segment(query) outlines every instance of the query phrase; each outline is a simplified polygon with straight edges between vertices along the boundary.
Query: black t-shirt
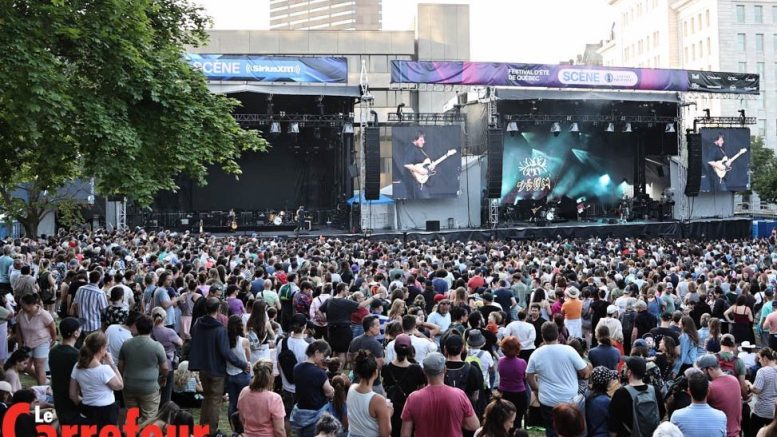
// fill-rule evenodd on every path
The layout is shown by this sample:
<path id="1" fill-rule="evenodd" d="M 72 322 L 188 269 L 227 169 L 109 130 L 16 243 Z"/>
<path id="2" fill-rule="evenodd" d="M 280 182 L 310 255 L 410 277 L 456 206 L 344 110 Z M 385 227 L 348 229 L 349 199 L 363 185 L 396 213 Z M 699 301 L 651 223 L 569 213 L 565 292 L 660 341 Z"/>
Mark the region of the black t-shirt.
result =
<path id="1" fill-rule="evenodd" d="M 689 312 L 689 316 L 693 319 L 696 326 L 701 326 L 700 321 L 701 316 L 706 313 L 712 313 L 711 309 L 707 303 L 702 301 L 695 303 L 693 309 Z"/>
<path id="2" fill-rule="evenodd" d="M 51 349 L 49 353 L 49 364 L 51 375 L 51 386 L 54 399 L 54 403 L 58 418 L 64 424 L 69 424 L 77 416 L 79 411 L 77 406 L 73 403 L 69 396 L 69 389 L 71 378 L 71 372 L 78 360 L 79 353 L 78 349 L 68 345 L 60 344 Z"/>
<path id="3" fill-rule="evenodd" d="M 618 437 L 631 437 L 632 433 L 625 428 L 627 426 L 632 429 L 634 416 L 633 411 L 634 407 L 633 400 L 631 396 L 625 387 L 621 387 L 614 392 L 609 408 L 608 428 L 610 433 L 616 433 Z M 664 403 L 657 400 L 658 409 L 660 418 L 663 418 L 665 412 Z M 648 389 L 648 385 L 641 385 L 633 387 L 640 392 Z"/>
<path id="4" fill-rule="evenodd" d="M 596 328 L 600 319 L 607 316 L 607 312 L 608 302 L 603 300 L 595 300 L 591 302 L 590 307 L 592 315 L 591 320 L 593 329 L 597 329 Z"/>
<path id="5" fill-rule="evenodd" d="M 547 320 L 542 317 L 538 317 L 537 320 L 532 321 L 530 317 L 526 320 L 533 325 L 535 329 L 536 333 L 535 340 L 535 347 L 539 347 L 543 342 L 541 334 L 541 327 Z"/>
<path id="6" fill-rule="evenodd" d="M 469 362 L 470 368 L 463 391 L 470 397 L 471 397 L 479 390 L 483 388 L 483 376 L 481 370 L 475 365 Z M 446 367 L 449 371 L 460 369 L 467 363 L 461 362 L 446 361 Z"/>
<path id="7" fill-rule="evenodd" d="M 323 390 L 323 385 L 327 379 L 327 375 L 325 371 L 311 363 L 307 362 L 303 362 L 297 364 L 294 368 L 294 378 L 296 390 L 296 397 L 300 409 L 315 410 L 319 410 L 328 402 Z"/>
<path id="8" fill-rule="evenodd" d="M 414 363 L 407 367 L 399 367 L 390 363 L 383 366 L 381 374 L 383 381 L 384 391 L 398 383 L 406 397 L 426 384 L 426 379 L 419 364 Z M 395 405 L 395 412 L 398 410 Z"/>
<path id="9" fill-rule="evenodd" d="M 327 299 L 320 307 L 321 312 L 326 314 L 326 319 L 328 324 L 348 324 L 350 325 L 352 313 L 358 309 L 358 303 L 350 299 L 332 297 L 334 298 Z"/>
<path id="10" fill-rule="evenodd" d="M 634 321 L 634 325 L 637 329 L 638 338 L 642 338 L 642 336 L 650 332 L 657 325 L 657 321 L 656 317 L 651 314 L 647 311 L 642 311 L 637 314 Z"/>

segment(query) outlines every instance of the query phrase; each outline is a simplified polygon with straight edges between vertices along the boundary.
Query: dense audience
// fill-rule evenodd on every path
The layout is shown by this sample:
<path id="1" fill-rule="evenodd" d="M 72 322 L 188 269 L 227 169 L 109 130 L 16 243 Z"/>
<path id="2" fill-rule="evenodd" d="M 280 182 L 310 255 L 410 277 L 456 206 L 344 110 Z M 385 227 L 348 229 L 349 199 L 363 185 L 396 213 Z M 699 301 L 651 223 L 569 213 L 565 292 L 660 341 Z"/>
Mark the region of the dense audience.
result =
<path id="1" fill-rule="evenodd" d="M 754 241 L 714 241 L 614 239 L 531 241 L 376 241 L 329 238 L 291 239 L 136 231 L 63 233 L 47 238 L 0 241 L 0 417 L 16 402 L 51 410 L 58 425 L 122 425 L 129 409 L 136 408 L 139 427 L 161 432 L 183 426 L 193 436 L 195 419 L 213 435 L 279 436 L 473 436 L 486 437 L 523 436 L 529 428 L 543 429 L 547 436 L 777 436 L 777 299 L 777 235 Z M 18 434 L 32 428 L 26 415 L 13 424 Z"/>

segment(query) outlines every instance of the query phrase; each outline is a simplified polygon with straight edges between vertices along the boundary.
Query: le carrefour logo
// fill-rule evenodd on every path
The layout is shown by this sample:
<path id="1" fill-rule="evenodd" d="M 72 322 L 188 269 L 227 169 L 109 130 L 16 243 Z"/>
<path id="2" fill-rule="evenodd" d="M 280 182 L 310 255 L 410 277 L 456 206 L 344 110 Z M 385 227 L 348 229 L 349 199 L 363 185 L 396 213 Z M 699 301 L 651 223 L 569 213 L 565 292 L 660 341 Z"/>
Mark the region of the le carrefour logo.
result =
<path id="1" fill-rule="evenodd" d="M 558 77 L 559 82 L 566 85 L 606 86 L 625 87 L 631 87 L 638 85 L 638 77 L 636 73 L 631 71 L 607 70 L 597 70 L 583 69 L 568 68 L 559 70 Z"/>

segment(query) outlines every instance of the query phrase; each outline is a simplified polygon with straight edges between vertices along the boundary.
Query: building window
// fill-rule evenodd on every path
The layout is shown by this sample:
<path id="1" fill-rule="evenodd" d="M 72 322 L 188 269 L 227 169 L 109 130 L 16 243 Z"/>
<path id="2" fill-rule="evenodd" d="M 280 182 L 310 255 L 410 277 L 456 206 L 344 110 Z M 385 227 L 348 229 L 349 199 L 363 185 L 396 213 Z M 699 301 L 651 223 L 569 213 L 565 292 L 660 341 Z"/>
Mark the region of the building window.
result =
<path id="1" fill-rule="evenodd" d="M 686 46 L 684 50 L 685 57 L 684 57 L 686 62 L 690 60 L 689 55 L 689 50 L 687 46 Z"/>
<path id="2" fill-rule="evenodd" d="M 709 29 L 710 25 L 710 12 L 708 8 L 705 12 L 706 25 Z"/>
<path id="3" fill-rule="evenodd" d="M 747 71 L 747 62 L 738 62 L 738 72 L 741 73 L 746 73 Z"/>
<path id="4" fill-rule="evenodd" d="M 756 52 L 760 54 L 764 54 L 764 35 L 762 34 L 756 34 L 755 37 Z"/>
<path id="5" fill-rule="evenodd" d="M 745 22 L 745 6 L 743 5 L 736 5 L 736 22 L 740 24 L 746 23 Z"/>
<path id="6" fill-rule="evenodd" d="M 637 45 L 638 45 L 638 52 L 637 50 L 638 55 L 642 55 L 643 53 L 643 42 L 644 41 L 640 40 Z"/>
<path id="7" fill-rule="evenodd" d="M 708 56 L 711 55 L 711 38 L 709 37 L 708 36 L 706 41 L 707 49 L 707 54 Z"/>
<path id="8" fill-rule="evenodd" d="M 765 73 L 765 63 L 763 62 L 757 62 L 757 73 L 762 77 L 764 77 Z"/>
<path id="9" fill-rule="evenodd" d="M 700 31 L 703 27 L 702 20 L 702 15 L 700 12 L 697 17 L 698 27 Z"/>
<path id="10" fill-rule="evenodd" d="M 773 6 L 772 9 L 772 22 L 775 24 L 777 24 L 777 6 Z"/>
<path id="11" fill-rule="evenodd" d="M 659 41 L 659 33 L 657 30 L 655 33 L 654 31 L 654 35 L 653 39 L 654 43 L 654 47 L 658 47 Z"/>
<path id="12" fill-rule="evenodd" d="M 695 61 L 696 59 L 696 44 L 692 44 L 692 49 L 691 51 L 692 55 L 691 60 Z"/>
<path id="13" fill-rule="evenodd" d="M 690 22 L 690 31 L 692 35 L 695 31 L 695 21 L 694 17 L 691 17 Z"/>
<path id="14" fill-rule="evenodd" d="M 684 31 L 684 36 L 688 37 L 688 21 L 685 21 L 684 24 L 684 28 L 683 33 Z"/>
<path id="15" fill-rule="evenodd" d="M 746 50 L 746 37 L 744 33 L 738 33 L 737 36 L 737 51 L 741 52 L 745 52 Z"/>
<path id="16" fill-rule="evenodd" d="M 754 22 L 758 24 L 762 24 L 763 22 L 763 6 L 759 5 L 755 5 L 757 6 L 754 6 Z"/>
<path id="17" fill-rule="evenodd" d="M 764 119 L 759 119 L 758 122 L 758 132 L 759 136 L 763 138 L 765 137 L 766 129 L 766 120 Z"/>

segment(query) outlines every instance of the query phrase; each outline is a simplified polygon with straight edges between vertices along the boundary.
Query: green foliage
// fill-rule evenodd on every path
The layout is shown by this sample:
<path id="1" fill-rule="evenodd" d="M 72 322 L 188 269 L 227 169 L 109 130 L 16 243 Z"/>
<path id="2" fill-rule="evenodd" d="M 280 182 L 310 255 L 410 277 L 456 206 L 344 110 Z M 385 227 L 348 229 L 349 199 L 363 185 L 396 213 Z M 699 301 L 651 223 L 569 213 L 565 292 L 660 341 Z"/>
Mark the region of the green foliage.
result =
<path id="1" fill-rule="evenodd" d="M 772 203 L 777 202 L 777 158 L 773 149 L 765 146 L 762 137 L 753 137 L 751 144 L 751 151 L 752 155 L 751 164 L 752 175 L 751 180 L 751 185 L 752 191 L 756 192 L 760 198 L 762 202 Z"/>
<path id="2" fill-rule="evenodd" d="M 203 75 L 189 67 L 183 58 L 186 46 L 202 44 L 209 20 L 199 7 L 193 6 L 186 0 L 109 0 L 98 2 L 83 0 L 66 1 L 0 0 L 0 147 L 0 212 L 6 212 L 23 222 L 33 220 L 37 223 L 52 201 L 45 194 L 76 178 L 95 177 L 97 192 L 104 195 L 126 195 L 139 205 L 148 205 L 159 190 L 176 190 L 176 177 L 183 174 L 204 184 L 207 166 L 215 163 L 236 176 L 241 173 L 236 161 L 242 152 L 264 150 L 267 144 L 256 132 L 241 129 L 231 116 L 237 101 L 209 92 Z M 22 187 L 29 192 L 31 201 L 21 206 L 10 194 Z"/>
<path id="3" fill-rule="evenodd" d="M 71 199 L 64 199 L 57 204 L 57 215 L 60 223 L 64 228 L 69 229 L 78 228 L 86 223 L 83 216 L 82 211 L 83 205 Z"/>

